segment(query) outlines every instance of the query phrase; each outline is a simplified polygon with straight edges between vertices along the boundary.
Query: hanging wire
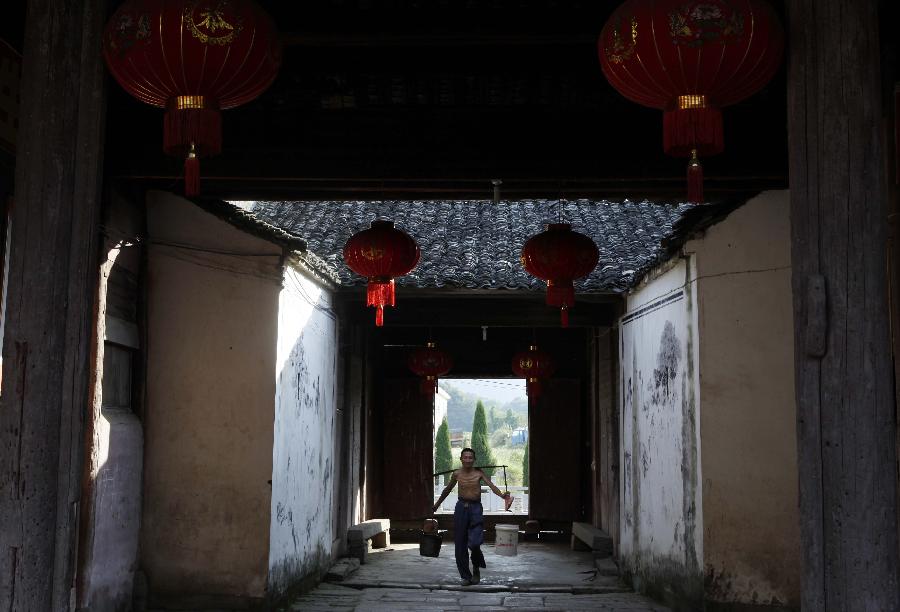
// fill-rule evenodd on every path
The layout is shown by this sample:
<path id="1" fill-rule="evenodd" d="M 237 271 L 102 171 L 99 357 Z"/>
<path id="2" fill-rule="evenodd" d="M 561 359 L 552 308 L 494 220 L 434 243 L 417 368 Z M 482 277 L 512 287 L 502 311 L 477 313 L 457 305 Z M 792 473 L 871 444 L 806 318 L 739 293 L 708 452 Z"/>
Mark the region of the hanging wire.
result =
<path id="1" fill-rule="evenodd" d="M 564 207 L 567 202 L 565 195 L 565 181 L 561 181 L 559 188 L 558 211 L 558 223 L 562 224 L 565 222 L 564 211 Z"/>
<path id="2" fill-rule="evenodd" d="M 383 177 L 380 181 L 380 193 L 379 195 L 380 199 L 376 201 L 375 211 L 375 215 L 376 219 L 384 219 L 383 215 L 385 208 L 385 183 Z"/>

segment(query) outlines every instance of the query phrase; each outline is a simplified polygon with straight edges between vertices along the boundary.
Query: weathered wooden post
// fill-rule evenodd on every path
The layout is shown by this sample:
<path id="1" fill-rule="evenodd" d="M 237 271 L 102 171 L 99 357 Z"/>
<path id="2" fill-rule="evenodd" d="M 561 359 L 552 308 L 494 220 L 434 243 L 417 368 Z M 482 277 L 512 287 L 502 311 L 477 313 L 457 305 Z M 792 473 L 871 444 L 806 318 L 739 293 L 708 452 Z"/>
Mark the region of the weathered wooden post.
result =
<path id="1" fill-rule="evenodd" d="M 91 337 L 97 265 L 97 220 L 100 203 L 105 80 L 100 52 L 101 33 L 106 16 L 104 0 L 32 0 L 28 2 L 23 60 L 21 115 L 18 139 L 6 324 L 3 342 L 3 386 L 0 404 L 0 610 L 69 610 L 74 575 L 83 443 L 83 423 L 89 392 Z"/>
<path id="2" fill-rule="evenodd" d="M 895 426 L 886 275 L 887 194 L 879 36 L 879 1 L 792 0 L 788 3 L 790 47 L 788 93 L 796 382 L 802 544 L 804 562 L 802 604 L 804 610 L 898 610 L 898 549 Z"/>

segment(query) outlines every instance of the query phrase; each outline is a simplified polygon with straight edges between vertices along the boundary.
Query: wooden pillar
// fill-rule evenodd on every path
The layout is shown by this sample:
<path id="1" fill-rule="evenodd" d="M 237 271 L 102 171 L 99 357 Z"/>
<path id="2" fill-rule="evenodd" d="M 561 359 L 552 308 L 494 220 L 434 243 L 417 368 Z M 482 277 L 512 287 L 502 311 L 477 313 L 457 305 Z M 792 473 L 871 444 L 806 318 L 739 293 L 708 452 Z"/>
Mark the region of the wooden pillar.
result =
<path id="1" fill-rule="evenodd" d="M 96 229 L 100 200 L 105 78 L 100 55 L 101 32 L 106 15 L 103 0 L 29 0 L 23 58 L 21 113 L 17 151 L 6 325 L 3 343 L 3 387 L 0 417 L 0 610 L 69 610 L 74 580 L 84 421 L 88 402 L 94 293 L 98 270 Z"/>
<path id="2" fill-rule="evenodd" d="M 788 4 L 790 53 L 788 91 L 796 384 L 803 570 L 803 610 L 898 610 L 898 579 L 895 414 L 887 306 L 886 261 L 887 199 L 877 0 L 791 0 Z"/>

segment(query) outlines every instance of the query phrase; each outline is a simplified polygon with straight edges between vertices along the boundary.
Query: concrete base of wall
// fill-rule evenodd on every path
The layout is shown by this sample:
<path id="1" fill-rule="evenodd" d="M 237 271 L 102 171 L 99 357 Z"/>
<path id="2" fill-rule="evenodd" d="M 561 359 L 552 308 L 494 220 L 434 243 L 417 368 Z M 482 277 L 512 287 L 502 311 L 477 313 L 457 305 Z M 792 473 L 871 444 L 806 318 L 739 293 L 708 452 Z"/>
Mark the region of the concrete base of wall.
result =
<path id="1" fill-rule="evenodd" d="M 686 577 L 681 573 L 672 574 L 670 579 L 666 579 L 661 568 L 657 567 L 652 578 L 636 575 L 626 570 L 622 571 L 622 580 L 637 592 L 650 597 L 671 608 L 673 612 L 698 612 L 705 611 L 703 597 L 702 578 L 692 579 Z"/>
<path id="2" fill-rule="evenodd" d="M 800 612 L 800 607 L 781 606 L 763 605 L 736 603 L 717 602 L 707 601 L 704 608 L 704 612 Z"/>
<path id="3" fill-rule="evenodd" d="M 636 591 L 650 597 L 671 608 L 673 612 L 800 612 L 800 607 L 723 602 L 707 600 L 700 601 L 670 587 L 648 582 L 632 575 L 623 575 L 622 579 Z"/>
<path id="4" fill-rule="evenodd" d="M 151 594 L 149 601 L 149 609 L 155 611 L 224 610 L 237 610 L 258 611 L 268 609 L 266 600 L 261 598 L 224 595 L 188 595 L 166 594 Z"/>

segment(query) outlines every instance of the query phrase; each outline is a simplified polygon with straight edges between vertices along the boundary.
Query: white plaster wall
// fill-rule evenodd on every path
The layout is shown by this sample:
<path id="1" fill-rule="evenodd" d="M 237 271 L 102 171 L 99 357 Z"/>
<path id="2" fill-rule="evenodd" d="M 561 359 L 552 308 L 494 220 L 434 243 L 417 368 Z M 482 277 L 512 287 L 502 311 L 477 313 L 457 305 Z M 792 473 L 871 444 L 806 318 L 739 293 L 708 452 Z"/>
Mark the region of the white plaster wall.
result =
<path id="1" fill-rule="evenodd" d="M 695 253 L 698 274 L 701 392 L 704 408 L 700 422 L 703 457 L 704 564 L 707 598 L 715 601 L 799 606 L 800 580 L 800 552 L 796 441 L 790 239 L 789 192 L 776 190 L 756 196 L 684 248 Z"/>
<path id="2" fill-rule="evenodd" d="M 434 413 L 433 438 L 436 438 L 436 433 L 442 422 L 447 416 L 448 410 L 448 403 L 451 396 L 443 389 L 439 387 L 434 397 Z"/>
<path id="3" fill-rule="evenodd" d="M 175 598 L 194 595 L 260 599 L 265 597 L 268 567 L 275 385 L 276 339 L 279 294 L 281 290 L 281 248 L 237 229 L 175 195 L 153 191 L 147 201 L 148 226 L 147 373 L 146 390 L 144 500 L 140 558 L 153 598 Z"/>
<path id="4" fill-rule="evenodd" d="M 312 576 L 316 577 L 328 568 L 332 559 L 337 497 L 334 490 L 341 457 L 336 456 L 335 432 L 337 365 L 337 326 L 329 293 L 291 267 L 285 269 L 284 286 L 279 296 L 277 357 L 276 364 L 275 435 L 273 461 L 269 561 L 269 594 L 276 597 L 294 582 Z"/>
<path id="5" fill-rule="evenodd" d="M 133 580 L 138 558 L 138 533 L 140 522 L 141 478 L 143 439 L 141 423 L 130 410 L 104 408 L 94 423 L 94 436 L 98 442 L 95 449 L 96 472 L 92 474 L 94 481 L 92 492 L 92 513 L 95 518 L 86 543 L 90 565 L 85 570 L 84 598 L 86 607 L 93 611 L 114 611 L 131 609 Z"/>
<path id="6" fill-rule="evenodd" d="M 620 320 L 620 428 L 622 477 L 620 486 L 621 512 L 620 557 L 638 589 L 654 589 L 661 584 L 682 599 L 695 600 L 702 598 L 702 532 L 699 442 L 696 354 L 696 327 L 691 262 L 679 260 L 631 294 L 627 301 L 627 312 Z"/>
<path id="7" fill-rule="evenodd" d="M 143 208 L 112 192 L 109 206 L 103 210 L 103 222 L 107 235 L 101 247 L 107 258 L 99 266 L 96 316 L 92 339 L 96 349 L 91 366 L 95 374 L 86 425 L 85 469 L 89 479 L 79 511 L 84 528 L 80 536 L 78 607 L 100 612 L 130 610 L 132 606 L 134 578 L 137 569 L 141 518 L 143 457 L 144 449 L 142 424 L 133 409 L 136 396 L 113 392 L 106 396 L 113 388 L 131 390 L 140 375 L 124 357 L 134 358 L 141 347 L 137 325 L 133 320 L 118 317 L 130 315 L 138 300 L 138 289 L 123 282 L 122 278 L 141 279 L 141 247 L 134 238 L 143 232 Z M 107 351 L 118 353 L 123 359 L 107 359 Z"/>

